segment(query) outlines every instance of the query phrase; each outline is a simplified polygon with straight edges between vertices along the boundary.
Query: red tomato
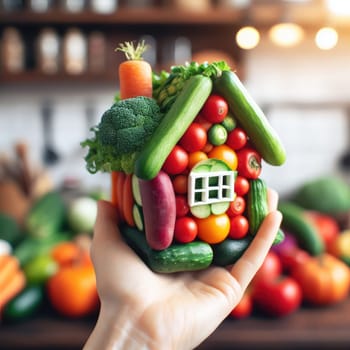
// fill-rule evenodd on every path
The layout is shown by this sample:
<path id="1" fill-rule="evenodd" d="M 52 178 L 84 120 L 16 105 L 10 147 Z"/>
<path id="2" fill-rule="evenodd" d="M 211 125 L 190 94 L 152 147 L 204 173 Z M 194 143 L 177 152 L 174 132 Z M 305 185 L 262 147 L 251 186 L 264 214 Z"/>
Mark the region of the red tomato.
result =
<path id="1" fill-rule="evenodd" d="M 177 219 L 175 223 L 174 234 L 175 239 L 179 242 L 183 243 L 187 243 L 192 241 L 196 238 L 198 231 L 196 221 L 189 217 L 182 217 Z"/>
<path id="2" fill-rule="evenodd" d="M 209 96 L 209 97 L 205 103 L 201 111 L 201 115 L 207 120 L 210 122 L 215 123 L 221 123 L 224 119 L 226 116 L 228 112 L 228 105 L 225 99 L 218 95 L 212 94 L 214 95 Z"/>
<path id="3" fill-rule="evenodd" d="M 242 176 L 237 175 L 235 182 L 235 193 L 239 196 L 243 196 L 248 193 L 250 186 L 248 179 L 247 179 Z"/>
<path id="4" fill-rule="evenodd" d="M 262 280 L 276 279 L 277 277 L 281 275 L 282 271 L 282 264 L 277 254 L 274 252 L 270 250 L 266 256 L 261 266 L 254 277 L 252 281 L 253 285 L 259 281 Z"/>
<path id="5" fill-rule="evenodd" d="M 236 215 L 238 216 L 231 217 L 230 220 L 230 226 L 229 237 L 233 239 L 240 239 L 246 236 L 248 232 L 249 228 L 249 224 L 247 219 L 245 216 L 241 215 Z"/>
<path id="6" fill-rule="evenodd" d="M 238 172 L 238 174 L 249 179 L 254 179 L 258 178 L 261 172 L 261 156 L 254 149 L 248 148 L 244 148 L 244 149 L 237 151 L 238 164 L 237 168 Z"/>
<path id="7" fill-rule="evenodd" d="M 300 307 L 302 300 L 302 290 L 298 283 L 291 277 L 282 275 L 274 279 L 260 280 L 255 284 L 252 290 L 252 296 L 254 305 L 256 305 L 258 309 L 268 316 L 281 317 L 292 313 Z"/>
<path id="8" fill-rule="evenodd" d="M 333 242 L 340 233 L 340 229 L 338 224 L 336 220 L 332 217 L 328 215 L 314 211 L 309 211 L 305 213 L 307 217 L 315 228 L 323 240 L 327 248 Z"/>
<path id="9" fill-rule="evenodd" d="M 296 248 L 289 250 L 282 251 L 279 253 L 279 257 L 284 271 L 288 273 L 293 270 L 296 266 L 300 264 L 301 265 L 305 264 L 307 260 L 311 258 L 310 254 L 304 250 L 296 247 Z"/>
<path id="10" fill-rule="evenodd" d="M 211 128 L 212 124 L 212 123 L 207 120 L 200 114 L 198 114 L 194 121 L 195 122 L 199 124 L 207 131 Z"/>
<path id="11" fill-rule="evenodd" d="M 226 142 L 226 144 L 234 150 L 237 150 L 242 148 L 246 145 L 247 141 L 247 135 L 244 130 L 238 127 L 237 127 L 231 131 L 228 135 Z"/>
<path id="12" fill-rule="evenodd" d="M 188 128 L 184 134 L 181 138 L 179 142 L 179 143 L 188 153 L 199 151 L 204 148 L 207 142 L 207 133 L 205 129 L 199 124 L 194 122 Z"/>
<path id="13" fill-rule="evenodd" d="M 250 293 L 246 292 L 243 295 L 242 299 L 240 301 L 230 313 L 230 317 L 237 319 L 240 319 L 245 318 L 251 315 L 253 310 L 253 302 Z"/>
<path id="14" fill-rule="evenodd" d="M 231 217 L 239 215 L 243 213 L 245 209 L 246 205 L 245 199 L 244 198 L 240 196 L 236 196 L 236 198 L 231 202 L 228 211 L 227 209 L 227 214 Z"/>
<path id="15" fill-rule="evenodd" d="M 163 170 L 167 173 L 173 175 L 179 174 L 186 170 L 186 169 L 188 165 L 188 155 L 186 151 L 180 146 L 176 145 L 171 152 L 167 158 L 163 166 Z"/>
<path id="16" fill-rule="evenodd" d="M 182 217 L 188 214 L 189 210 L 189 206 L 187 201 L 187 197 L 186 196 L 178 195 L 175 197 L 176 203 L 176 216 L 178 217 Z"/>
<path id="17" fill-rule="evenodd" d="M 186 194 L 187 192 L 187 176 L 185 175 L 178 175 L 172 180 L 175 193 L 180 194 Z"/>

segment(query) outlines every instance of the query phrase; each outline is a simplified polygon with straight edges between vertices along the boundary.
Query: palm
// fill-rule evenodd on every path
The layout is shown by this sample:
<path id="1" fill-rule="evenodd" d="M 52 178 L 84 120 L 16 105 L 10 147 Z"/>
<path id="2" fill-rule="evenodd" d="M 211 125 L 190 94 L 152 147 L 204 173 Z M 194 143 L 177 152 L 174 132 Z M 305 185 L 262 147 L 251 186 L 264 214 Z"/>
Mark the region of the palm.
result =
<path id="1" fill-rule="evenodd" d="M 168 275 L 155 274 L 146 266 L 124 242 L 121 238 L 115 222 L 113 207 L 105 202 L 103 206 L 103 211 L 96 222 L 95 235 L 92 250 L 92 255 L 96 271 L 97 285 L 101 300 L 112 305 L 121 307 L 123 303 L 130 303 L 138 315 L 138 327 L 142 333 L 148 334 L 154 344 L 162 344 L 162 348 L 177 349 L 185 349 L 195 347 L 213 331 L 239 301 L 250 280 L 262 262 L 272 242 L 274 235 L 272 231 L 276 232 L 279 224 L 279 217 L 272 215 L 265 220 L 261 232 L 241 259 L 230 269 L 214 267 L 200 272 L 184 273 Z"/>

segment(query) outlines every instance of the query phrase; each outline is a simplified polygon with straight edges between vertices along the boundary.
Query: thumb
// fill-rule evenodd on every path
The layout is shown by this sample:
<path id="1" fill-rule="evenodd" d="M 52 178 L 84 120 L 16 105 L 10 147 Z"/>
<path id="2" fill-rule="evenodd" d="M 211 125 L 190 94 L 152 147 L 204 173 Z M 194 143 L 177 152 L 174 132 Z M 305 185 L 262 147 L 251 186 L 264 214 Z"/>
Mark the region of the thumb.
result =
<path id="1" fill-rule="evenodd" d="M 106 244 L 106 242 L 110 242 L 116 240 L 119 236 L 119 230 L 117 225 L 118 223 L 118 215 L 117 210 L 110 202 L 103 200 L 99 200 L 97 204 L 97 215 L 95 224 L 94 229 L 93 241 L 94 245 Z"/>

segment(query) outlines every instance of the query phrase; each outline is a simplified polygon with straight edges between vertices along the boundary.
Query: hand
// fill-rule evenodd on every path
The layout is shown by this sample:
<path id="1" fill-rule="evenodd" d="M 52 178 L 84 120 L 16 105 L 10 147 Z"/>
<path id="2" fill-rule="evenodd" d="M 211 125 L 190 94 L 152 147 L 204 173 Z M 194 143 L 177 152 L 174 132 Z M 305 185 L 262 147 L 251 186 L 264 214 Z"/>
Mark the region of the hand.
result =
<path id="1" fill-rule="evenodd" d="M 128 349 L 149 349 L 153 350 L 166 349 L 193 349 L 209 336 L 239 302 L 246 288 L 263 261 L 274 239 L 281 222 L 281 214 L 276 210 L 278 199 L 277 193 L 270 189 L 269 194 L 270 212 L 262 224 L 258 233 L 244 254 L 233 266 L 228 268 L 214 267 L 198 272 L 184 273 L 166 275 L 153 273 L 123 240 L 117 226 L 116 210 L 108 202 L 100 201 L 92 246 L 92 257 L 96 272 L 97 286 L 101 302 L 101 307 L 98 321 L 85 346 L 84 350 L 97 349 Z"/>

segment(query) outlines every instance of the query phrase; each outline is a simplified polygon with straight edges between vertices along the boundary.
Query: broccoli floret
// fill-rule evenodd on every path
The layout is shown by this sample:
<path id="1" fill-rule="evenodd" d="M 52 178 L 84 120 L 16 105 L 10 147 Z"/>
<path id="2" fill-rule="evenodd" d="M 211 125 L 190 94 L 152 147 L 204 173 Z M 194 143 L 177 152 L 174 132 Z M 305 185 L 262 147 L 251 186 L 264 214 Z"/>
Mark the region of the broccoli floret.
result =
<path id="1" fill-rule="evenodd" d="M 102 116 L 99 124 L 91 129 L 94 133 L 94 137 L 86 140 L 80 144 L 84 147 L 88 147 L 89 151 L 85 158 L 87 168 L 90 173 L 95 173 L 98 171 L 106 172 L 115 171 L 123 171 L 127 173 L 131 173 L 138 153 L 152 134 L 162 119 L 162 115 L 158 106 L 155 100 L 151 98 L 140 96 L 115 102 Z"/>

